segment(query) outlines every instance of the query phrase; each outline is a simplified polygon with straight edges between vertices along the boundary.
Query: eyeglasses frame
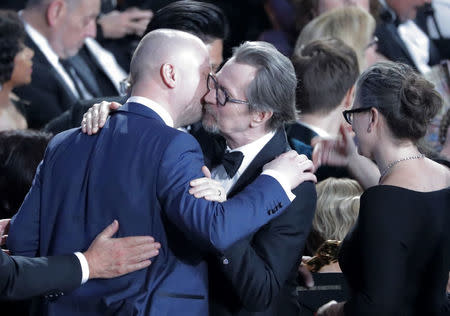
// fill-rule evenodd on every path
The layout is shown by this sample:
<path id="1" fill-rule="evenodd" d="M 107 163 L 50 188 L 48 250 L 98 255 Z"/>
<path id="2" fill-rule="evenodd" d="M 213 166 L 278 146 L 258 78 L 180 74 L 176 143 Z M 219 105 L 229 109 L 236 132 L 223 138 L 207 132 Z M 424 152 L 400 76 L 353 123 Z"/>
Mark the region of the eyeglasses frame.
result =
<path id="1" fill-rule="evenodd" d="M 247 101 L 231 98 L 229 96 L 228 92 L 220 85 L 219 84 L 217 80 L 213 75 L 214 74 L 209 73 L 208 75 L 207 82 L 207 87 L 209 92 L 211 90 L 209 86 L 209 81 L 212 80 L 214 84 L 214 88 L 216 91 L 216 103 L 224 107 L 227 102 L 250 105 L 248 104 L 251 104 Z M 225 102 L 221 103 L 219 100 L 218 95 L 218 91 L 220 88 L 221 90 L 225 96 Z"/>
<path id="2" fill-rule="evenodd" d="M 349 115 L 352 114 L 356 113 L 360 113 L 368 111 L 372 109 L 374 107 L 372 106 L 370 107 L 366 107 L 354 109 L 346 110 L 345 109 L 342 113 L 346 122 L 351 125 L 352 125 L 352 119 L 350 119 Z"/>

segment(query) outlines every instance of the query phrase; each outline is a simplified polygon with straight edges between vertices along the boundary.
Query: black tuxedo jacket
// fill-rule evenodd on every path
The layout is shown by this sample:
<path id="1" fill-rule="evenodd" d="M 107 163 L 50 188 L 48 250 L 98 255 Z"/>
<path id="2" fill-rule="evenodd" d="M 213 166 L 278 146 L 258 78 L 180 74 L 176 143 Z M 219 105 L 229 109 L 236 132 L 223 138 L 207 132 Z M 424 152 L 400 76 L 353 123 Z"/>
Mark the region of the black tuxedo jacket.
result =
<path id="1" fill-rule="evenodd" d="M 0 299 L 22 299 L 43 294 L 50 294 L 53 296 L 45 295 L 49 299 L 58 296 L 67 291 L 73 290 L 80 285 L 82 273 L 80 264 L 75 255 L 58 256 L 43 258 L 32 258 L 9 256 L 0 250 Z"/>
<path id="2" fill-rule="evenodd" d="M 108 76 L 106 74 L 103 67 L 98 62 L 85 45 L 84 45 L 76 55 L 68 59 L 66 62 L 72 65 L 88 92 L 95 98 L 118 95 L 118 92 Z"/>
<path id="3" fill-rule="evenodd" d="M 77 101 L 77 97 L 72 92 L 54 68 L 48 61 L 44 55 L 28 35 L 24 43 L 34 51 L 32 80 L 31 84 L 16 88 L 14 91 L 20 98 L 30 103 L 26 108 L 26 116 L 29 128 L 39 129 L 51 120 L 61 114 Z"/>
<path id="4" fill-rule="evenodd" d="M 290 146 L 294 149 L 300 154 L 304 154 L 311 158 L 312 150 L 311 144 L 311 140 L 318 135 L 314 131 L 302 124 L 298 123 L 293 123 L 286 126 L 286 131 L 288 139 Z M 351 177 L 346 168 L 327 166 L 321 166 L 316 172 L 317 181 L 321 181 L 327 178 L 331 177 L 340 178 L 347 177 Z"/>
<path id="5" fill-rule="evenodd" d="M 317 198 L 314 183 L 307 182 L 302 184 L 293 191 L 297 197 L 284 213 L 247 238 L 240 241 L 225 251 L 221 257 L 211 256 L 209 260 L 210 314 L 215 316 L 228 315 L 298 315 L 300 309 L 297 301 L 296 286 L 297 267 L 302 255 L 302 251 L 312 223 Z M 254 159 L 228 194 L 229 199 L 241 191 L 261 173 L 263 165 L 290 148 L 288 144 L 284 130 L 279 130 Z M 200 141 L 206 155 L 211 157 L 211 148 L 220 148 L 216 141 L 205 142 L 206 137 L 202 137 Z M 205 161 L 216 161 L 214 158 Z"/>
<path id="6" fill-rule="evenodd" d="M 392 61 L 405 63 L 417 69 L 417 68 L 405 44 L 399 34 L 396 21 L 391 16 L 389 12 L 382 12 L 380 20 L 376 28 L 375 35 L 379 38 L 377 51 Z M 439 52 L 434 43 L 430 40 L 429 55 L 430 53 L 429 65 L 431 66 L 439 63 L 441 59 Z"/>

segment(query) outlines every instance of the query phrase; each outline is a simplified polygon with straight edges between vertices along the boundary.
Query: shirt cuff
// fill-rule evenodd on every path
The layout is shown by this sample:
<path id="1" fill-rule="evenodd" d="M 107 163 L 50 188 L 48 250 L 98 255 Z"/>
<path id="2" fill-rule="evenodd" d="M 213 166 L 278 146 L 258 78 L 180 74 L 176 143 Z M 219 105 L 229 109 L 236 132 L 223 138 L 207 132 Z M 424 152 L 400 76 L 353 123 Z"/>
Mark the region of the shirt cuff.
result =
<path id="1" fill-rule="evenodd" d="M 81 266 L 82 273 L 82 277 L 81 284 L 83 284 L 87 282 L 89 278 L 89 266 L 87 261 L 85 257 L 82 253 L 78 252 L 73 253 L 75 254 L 79 261 Z"/>
<path id="2" fill-rule="evenodd" d="M 262 175 L 267 175 L 272 177 L 279 182 L 288 197 L 291 202 L 296 198 L 295 194 L 293 194 L 290 188 L 290 184 L 289 183 L 281 173 L 272 169 L 267 169 L 262 172 Z"/>

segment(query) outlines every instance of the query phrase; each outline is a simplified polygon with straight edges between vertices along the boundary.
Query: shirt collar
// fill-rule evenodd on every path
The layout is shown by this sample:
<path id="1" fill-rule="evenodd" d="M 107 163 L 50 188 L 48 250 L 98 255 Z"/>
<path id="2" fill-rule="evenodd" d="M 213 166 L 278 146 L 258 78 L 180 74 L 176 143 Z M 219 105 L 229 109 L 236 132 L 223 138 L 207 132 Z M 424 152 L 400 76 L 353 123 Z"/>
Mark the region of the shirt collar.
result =
<path id="1" fill-rule="evenodd" d="M 132 102 L 139 103 L 149 108 L 158 114 L 165 123 L 167 125 L 170 127 L 174 127 L 174 122 L 171 116 L 167 110 L 163 107 L 154 101 L 145 97 L 139 96 L 132 96 L 126 101 L 128 102 Z"/>
<path id="2" fill-rule="evenodd" d="M 250 143 L 232 150 L 227 146 L 227 151 L 233 152 L 238 151 L 242 152 L 244 156 L 242 163 L 238 170 L 236 174 L 241 175 L 246 169 L 250 164 L 256 156 L 268 142 L 272 139 L 276 132 L 277 131 L 271 131 L 258 139 Z"/>

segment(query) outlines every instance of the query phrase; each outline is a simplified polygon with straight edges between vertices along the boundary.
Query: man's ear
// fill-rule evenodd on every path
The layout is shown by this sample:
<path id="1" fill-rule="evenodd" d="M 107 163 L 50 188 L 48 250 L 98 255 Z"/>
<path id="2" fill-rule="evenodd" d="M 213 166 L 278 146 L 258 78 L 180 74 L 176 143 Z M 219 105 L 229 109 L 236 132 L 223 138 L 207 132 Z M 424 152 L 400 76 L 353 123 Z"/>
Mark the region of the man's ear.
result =
<path id="1" fill-rule="evenodd" d="M 166 63 L 161 66 L 160 71 L 161 76 L 162 80 L 167 87 L 171 88 L 175 88 L 176 84 L 176 80 L 177 78 L 174 66 Z"/>
<path id="2" fill-rule="evenodd" d="M 351 108 L 353 103 L 354 95 L 355 86 L 353 85 L 347 92 L 344 97 L 343 104 L 345 110 L 349 109 Z"/>
<path id="3" fill-rule="evenodd" d="M 54 27 L 58 25 L 62 18 L 66 15 L 67 9 L 67 5 L 64 1 L 60 0 L 51 1 L 47 8 L 46 13 L 47 24 L 51 27 Z"/>
<path id="4" fill-rule="evenodd" d="M 256 127 L 259 125 L 264 124 L 273 116 L 273 112 L 269 111 L 256 111 L 252 113 L 251 127 Z"/>

